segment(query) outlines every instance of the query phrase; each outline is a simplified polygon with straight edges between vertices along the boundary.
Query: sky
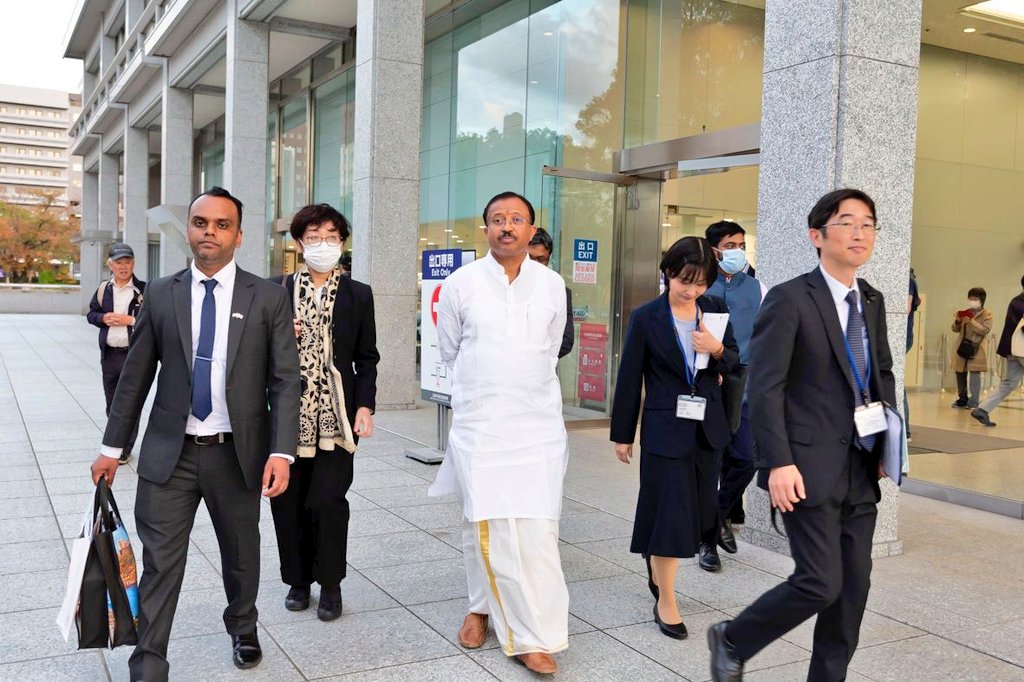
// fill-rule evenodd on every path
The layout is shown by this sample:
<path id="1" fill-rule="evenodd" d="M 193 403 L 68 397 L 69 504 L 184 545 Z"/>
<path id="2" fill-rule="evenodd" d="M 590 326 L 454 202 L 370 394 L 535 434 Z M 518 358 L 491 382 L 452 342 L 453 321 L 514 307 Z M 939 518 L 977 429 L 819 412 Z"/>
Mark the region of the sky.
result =
<path id="1" fill-rule="evenodd" d="M 78 3 L 74 0 L 0 0 L 0 84 L 10 84 L 76 92 L 81 92 L 82 72 L 82 61 L 63 59 L 64 39 Z"/>

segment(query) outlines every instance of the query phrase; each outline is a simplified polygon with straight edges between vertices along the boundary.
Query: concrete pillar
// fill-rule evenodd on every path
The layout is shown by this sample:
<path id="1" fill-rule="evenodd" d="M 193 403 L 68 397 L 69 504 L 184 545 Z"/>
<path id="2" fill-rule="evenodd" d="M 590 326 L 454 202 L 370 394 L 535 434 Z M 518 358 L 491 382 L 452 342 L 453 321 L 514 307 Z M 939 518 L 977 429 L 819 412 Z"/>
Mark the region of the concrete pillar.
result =
<path id="1" fill-rule="evenodd" d="M 766 11 L 758 234 L 758 276 L 771 286 L 813 269 L 818 259 L 806 236 L 806 215 L 820 196 L 839 187 L 854 187 L 864 190 L 876 200 L 880 231 L 872 259 L 860 274 L 885 295 L 889 338 L 897 381 L 897 394 L 902 396 L 913 191 L 921 15 L 921 0 L 838 0 L 827 4 L 809 0 L 769 0 Z M 786 553 L 788 542 L 770 530 L 768 495 L 752 486 L 749 491 L 744 539 Z M 875 556 L 896 555 L 903 550 L 897 533 L 898 489 L 884 480 L 873 551 Z"/>
<path id="2" fill-rule="evenodd" d="M 162 207 L 166 208 L 165 214 L 173 212 L 183 216 L 193 196 L 192 170 L 193 162 L 193 95 L 191 90 L 170 87 L 165 68 L 162 104 L 161 173 L 160 195 Z M 160 275 L 165 277 L 186 267 L 190 253 L 185 245 L 185 222 L 181 220 L 161 224 Z"/>
<path id="3" fill-rule="evenodd" d="M 146 279 L 148 270 L 148 222 L 146 217 L 149 195 L 149 136 L 147 130 L 128 126 L 126 116 L 126 124 L 124 148 L 124 241 L 133 248 L 135 255 L 135 273 L 142 279 Z"/>
<path id="4" fill-rule="evenodd" d="M 98 173 L 84 171 L 82 175 L 82 190 L 80 228 L 82 239 L 80 243 L 80 281 L 81 311 L 84 313 L 88 311 L 91 298 L 99 284 L 103 270 L 105 257 L 101 252 L 103 247 L 102 241 L 97 238 L 98 228 Z"/>
<path id="5" fill-rule="evenodd" d="M 103 153 L 99 154 L 98 195 L 98 229 L 110 233 L 115 240 L 120 239 L 119 230 L 119 176 L 120 172 L 119 163 L 119 155 Z"/>
<path id="6" fill-rule="evenodd" d="M 242 247 L 235 253 L 238 266 L 263 277 L 269 274 L 270 251 L 268 247 L 269 229 L 265 219 L 266 193 L 267 118 L 269 99 L 268 79 L 269 57 L 269 24 L 238 20 L 238 0 L 228 0 L 227 52 L 226 57 L 225 150 L 223 173 L 224 187 L 244 203 Z"/>
<path id="7" fill-rule="evenodd" d="M 354 146 L 353 251 L 353 277 L 371 285 L 374 291 L 378 347 L 383 359 L 379 366 L 377 406 L 382 409 L 405 409 L 413 407 L 418 391 L 415 370 L 415 311 L 419 302 L 416 290 L 417 254 L 419 219 L 419 158 L 415 150 L 420 149 L 423 52 L 424 0 L 367 0 L 358 4 L 357 21 L 359 32 L 356 49 L 356 113 Z"/>

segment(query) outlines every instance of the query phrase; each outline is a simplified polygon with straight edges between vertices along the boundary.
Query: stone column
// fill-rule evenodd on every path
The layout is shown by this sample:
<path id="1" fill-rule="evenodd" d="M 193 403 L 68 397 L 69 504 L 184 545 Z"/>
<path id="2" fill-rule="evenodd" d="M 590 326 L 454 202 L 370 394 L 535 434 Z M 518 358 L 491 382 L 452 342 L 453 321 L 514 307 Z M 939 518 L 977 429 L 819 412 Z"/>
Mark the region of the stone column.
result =
<path id="1" fill-rule="evenodd" d="M 806 216 L 819 196 L 839 187 L 854 187 L 865 191 L 876 200 L 880 231 L 872 259 L 860 274 L 885 295 L 889 338 L 897 381 L 897 395 L 902 395 L 913 193 L 921 14 L 921 0 L 836 0 L 827 4 L 809 0 L 769 0 L 766 11 L 758 234 L 758 276 L 771 286 L 808 271 L 817 265 L 817 257 L 806 236 Z M 768 495 L 752 486 L 748 491 L 747 524 L 741 537 L 760 545 L 788 553 L 788 542 L 770 530 Z M 903 549 L 897 533 L 898 489 L 884 480 L 873 554 L 878 557 L 899 554 Z"/>
<path id="2" fill-rule="evenodd" d="M 80 248 L 80 285 L 81 309 L 83 313 L 88 311 L 90 301 L 99 284 L 104 265 L 105 255 L 101 253 L 103 248 L 102 240 L 98 239 L 98 173 L 85 171 L 82 174 L 82 190 L 80 228 L 81 235 Z"/>
<path id="3" fill-rule="evenodd" d="M 383 360 L 379 365 L 377 406 L 382 409 L 406 409 L 414 406 L 418 384 L 415 373 L 415 312 L 419 302 L 416 285 L 419 214 L 419 190 L 424 9 L 422 0 L 369 0 L 358 3 L 356 61 L 356 113 L 354 146 L 353 253 L 353 277 L 371 285 L 374 291 L 378 346 Z"/>
<path id="4" fill-rule="evenodd" d="M 124 241 L 131 246 L 135 254 L 135 272 L 138 277 L 144 280 L 148 278 L 148 224 L 146 213 L 148 207 L 149 191 L 149 136 L 147 130 L 128 126 L 126 117 L 124 153 Z"/>
<path id="5" fill-rule="evenodd" d="M 110 233 L 115 241 L 120 239 L 119 228 L 119 155 L 103 153 L 99 155 L 98 194 L 98 229 Z"/>
<path id="6" fill-rule="evenodd" d="M 170 275 L 186 267 L 190 254 L 185 244 L 185 218 L 188 206 L 193 196 L 192 174 L 193 158 L 193 95 L 191 90 L 171 87 L 167 79 L 165 66 L 162 105 L 161 172 L 161 206 L 167 210 L 161 214 L 182 216 L 180 220 L 161 222 L 160 276 Z"/>
<path id="7" fill-rule="evenodd" d="M 227 36 L 226 75 L 224 187 L 244 203 L 242 247 L 236 252 L 236 261 L 243 268 L 260 276 L 269 275 L 270 252 L 268 247 L 269 227 L 266 223 L 267 118 L 269 98 L 268 78 L 269 46 L 269 24 L 238 20 L 237 0 L 228 0 L 228 19 Z"/>

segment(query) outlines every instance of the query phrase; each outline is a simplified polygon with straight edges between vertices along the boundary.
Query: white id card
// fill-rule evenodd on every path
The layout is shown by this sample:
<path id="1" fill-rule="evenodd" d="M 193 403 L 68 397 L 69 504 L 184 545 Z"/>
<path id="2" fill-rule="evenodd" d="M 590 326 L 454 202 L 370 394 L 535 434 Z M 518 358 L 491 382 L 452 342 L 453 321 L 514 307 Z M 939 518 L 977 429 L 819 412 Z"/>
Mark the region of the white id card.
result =
<path id="1" fill-rule="evenodd" d="M 854 418 L 858 436 L 863 438 L 887 430 L 888 426 L 884 408 L 882 402 L 873 402 L 856 408 Z"/>
<path id="2" fill-rule="evenodd" d="M 676 414 L 677 418 L 688 419 L 698 421 L 703 421 L 706 407 L 706 399 L 699 396 L 692 396 L 680 395 L 677 399 L 677 409 Z"/>

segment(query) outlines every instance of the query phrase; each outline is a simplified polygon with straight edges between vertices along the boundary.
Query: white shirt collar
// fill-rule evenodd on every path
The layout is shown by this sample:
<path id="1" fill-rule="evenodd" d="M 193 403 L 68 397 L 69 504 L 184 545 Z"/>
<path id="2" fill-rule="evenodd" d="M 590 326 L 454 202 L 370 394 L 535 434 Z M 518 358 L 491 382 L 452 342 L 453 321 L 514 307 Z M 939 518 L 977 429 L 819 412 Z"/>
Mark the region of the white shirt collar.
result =
<path id="1" fill-rule="evenodd" d="M 237 269 L 236 262 L 232 259 L 228 264 L 212 276 L 220 285 L 228 289 L 233 288 Z M 199 271 L 193 259 L 190 267 L 193 283 L 200 284 L 204 280 L 212 278 Z"/>
<path id="2" fill-rule="evenodd" d="M 495 275 L 499 275 L 507 280 L 507 276 L 505 272 L 504 266 L 495 259 L 489 250 L 483 260 L 487 263 L 486 267 Z M 520 274 L 521 276 L 524 268 L 532 267 L 525 264 L 531 261 L 528 254 L 525 254 L 523 262 L 520 267 Z"/>
<path id="3" fill-rule="evenodd" d="M 833 277 L 819 264 L 819 268 L 824 278 L 836 305 L 846 302 L 846 298 L 850 291 L 859 291 L 859 286 L 855 276 L 853 287 L 848 287 Z M 861 297 L 858 294 L 858 303 Z"/>

